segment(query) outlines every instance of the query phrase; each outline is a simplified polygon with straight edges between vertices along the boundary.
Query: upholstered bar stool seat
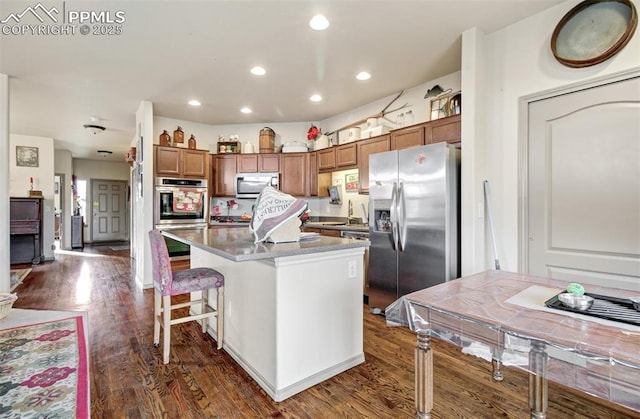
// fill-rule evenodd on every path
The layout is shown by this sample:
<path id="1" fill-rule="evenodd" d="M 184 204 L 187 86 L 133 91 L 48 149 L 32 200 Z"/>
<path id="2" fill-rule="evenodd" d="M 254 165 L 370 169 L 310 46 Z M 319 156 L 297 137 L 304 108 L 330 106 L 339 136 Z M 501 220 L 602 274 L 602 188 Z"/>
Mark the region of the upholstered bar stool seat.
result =
<path id="1" fill-rule="evenodd" d="M 170 326 L 190 321 L 201 320 L 203 333 L 207 332 L 207 320 L 211 317 L 217 317 L 216 341 L 218 350 L 222 347 L 223 335 L 224 276 L 214 269 L 203 267 L 172 271 L 168 252 L 164 238 L 159 230 L 150 230 L 149 235 L 151 249 L 154 286 L 154 345 L 158 346 L 160 338 L 160 329 L 163 328 L 163 363 L 168 364 L 170 352 Z M 201 305 L 200 314 L 188 315 L 172 319 L 171 311 L 189 306 Z M 201 299 L 192 301 L 190 295 L 187 302 L 171 305 L 171 296 L 201 291 Z M 208 305 L 208 289 L 217 289 L 217 306 L 215 310 Z"/>

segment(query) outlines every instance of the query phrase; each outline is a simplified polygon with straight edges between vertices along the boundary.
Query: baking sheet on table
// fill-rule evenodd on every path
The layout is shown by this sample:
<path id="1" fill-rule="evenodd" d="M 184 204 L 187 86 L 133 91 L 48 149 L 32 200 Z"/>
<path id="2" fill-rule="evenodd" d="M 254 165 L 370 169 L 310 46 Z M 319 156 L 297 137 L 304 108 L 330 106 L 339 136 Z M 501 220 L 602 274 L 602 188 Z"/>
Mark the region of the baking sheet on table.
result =
<path id="1" fill-rule="evenodd" d="M 564 290 L 555 288 L 551 288 L 535 285 L 533 285 L 506 300 L 505 302 L 529 309 L 549 312 L 595 322 L 608 326 L 627 330 L 640 333 L 640 327 L 635 326 L 625 323 L 612 321 L 592 316 L 566 311 L 549 308 L 545 304 L 546 301 Z"/>

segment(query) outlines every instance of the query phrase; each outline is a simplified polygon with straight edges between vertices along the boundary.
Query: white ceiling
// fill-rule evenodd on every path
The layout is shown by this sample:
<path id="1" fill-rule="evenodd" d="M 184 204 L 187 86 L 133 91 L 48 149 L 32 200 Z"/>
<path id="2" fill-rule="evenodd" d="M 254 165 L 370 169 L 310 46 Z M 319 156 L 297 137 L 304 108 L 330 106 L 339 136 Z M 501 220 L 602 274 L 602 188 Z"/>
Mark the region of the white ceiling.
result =
<path id="1" fill-rule="evenodd" d="M 292 1 L 42 1 L 42 5 L 49 10 L 54 6 L 62 13 L 76 10 L 125 12 L 120 35 L 80 35 L 77 27 L 75 35 L 0 35 L 0 73 L 10 75 L 10 133 L 55 138 L 55 148 L 70 150 L 74 158 L 103 159 L 95 152 L 99 149 L 113 150 L 112 160 L 121 161 L 135 134 L 135 113 L 141 100 L 153 101 L 154 115 L 214 125 L 249 123 L 318 121 L 461 69 L 461 33 L 473 26 L 490 33 L 564 0 L 484 0 Z M 37 0 L 16 2 L 2 0 L 0 4 L 0 20 L 38 4 Z M 308 21 L 316 13 L 324 13 L 332 23 L 327 31 L 317 32 L 308 28 Z M 97 115 L 108 130 L 94 137 L 82 127 Z M 248 72 L 253 65 L 263 65 L 268 73 L 259 79 Z M 361 70 L 369 71 L 373 78 L 363 83 L 354 77 Z M 36 18 L 29 14 L 22 17 L 20 24 L 38 24 Z M 202 106 L 194 109 L 185 103 L 192 98 L 200 99 Z M 308 97 L 319 92 L 325 100 L 313 104 Z M 255 112 L 247 116 L 238 111 L 243 106 L 250 106 Z"/>

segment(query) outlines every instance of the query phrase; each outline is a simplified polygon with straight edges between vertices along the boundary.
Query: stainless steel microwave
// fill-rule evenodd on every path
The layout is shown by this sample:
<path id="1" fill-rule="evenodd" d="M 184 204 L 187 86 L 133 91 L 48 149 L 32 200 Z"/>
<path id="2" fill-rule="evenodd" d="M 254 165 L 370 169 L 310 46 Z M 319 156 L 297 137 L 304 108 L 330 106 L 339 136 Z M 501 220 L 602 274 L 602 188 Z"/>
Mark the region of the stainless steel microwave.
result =
<path id="1" fill-rule="evenodd" d="M 266 186 L 270 186 L 276 189 L 279 189 L 279 173 L 236 173 L 236 198 L 257 198 L 260 193 Z"/>

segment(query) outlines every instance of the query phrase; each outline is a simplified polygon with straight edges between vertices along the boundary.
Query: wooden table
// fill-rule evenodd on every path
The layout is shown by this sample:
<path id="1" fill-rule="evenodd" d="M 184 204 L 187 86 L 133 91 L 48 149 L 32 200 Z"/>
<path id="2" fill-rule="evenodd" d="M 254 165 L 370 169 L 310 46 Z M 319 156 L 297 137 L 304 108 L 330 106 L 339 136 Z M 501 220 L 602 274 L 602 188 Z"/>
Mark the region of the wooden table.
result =
<path id="1" fill-rule="evenodd" d="M 494 379 L 501 380 L 500 364 L 505 359 L 511 359 L 514 365 L 529 372 L 529 401 L 532 418 L 546 418 L 548 379 L 640 412 L 640 327 L 544 307 L 544 301 L 566 288 L 567 282 L 502 271 L 487 271 L 482 273 L 451 281 L 404 296 L 389 307 L 386 312 L 388 322 L 408 325 L 417 335 L 417 347 L 415 351 L 416 379 L 416 408 L 418 418 L 429 418 L 433 405 L 433 356 L 430 346 L 431 336 L 468 348 L 486 348 L 494 365 Z M 640 296 L 638 292 L 587 285 L 587 292 L 622 298 Z"/>

